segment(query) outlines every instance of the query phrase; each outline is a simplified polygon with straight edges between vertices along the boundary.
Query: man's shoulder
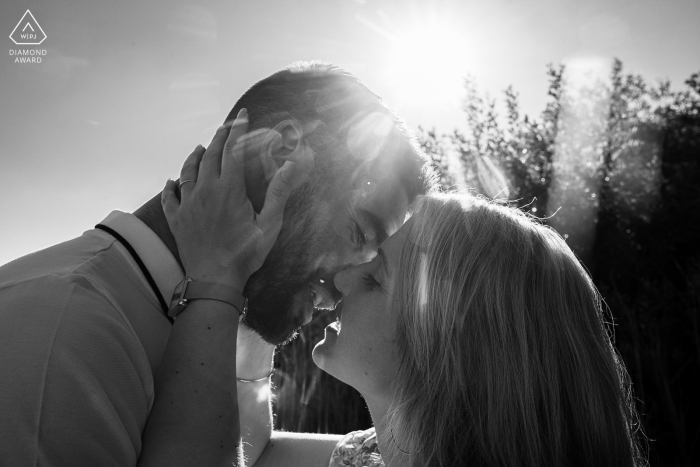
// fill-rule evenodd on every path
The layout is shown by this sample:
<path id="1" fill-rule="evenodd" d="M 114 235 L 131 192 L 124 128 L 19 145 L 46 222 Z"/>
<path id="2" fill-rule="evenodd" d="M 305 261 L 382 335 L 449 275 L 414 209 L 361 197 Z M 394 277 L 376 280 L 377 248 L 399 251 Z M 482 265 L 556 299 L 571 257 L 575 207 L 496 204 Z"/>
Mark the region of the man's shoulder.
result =
<path id="1" fill-rule="evenodd" d="M 70 322 L 75 323 L 84 331 L 92 330 L 110 335 L 123 334 L 130 340 L 135 337 L 146 352 L 151 366 L 157 368 L 169 336 L 170 324 L 164 315 L 153 292 L 143 278 L 139 275 L 138 266 L 132 264 L 129 254 L 112 236 L 100 230 L 86 231 L 82 236 L 21 258 L 0 268 L 0 328 L 17 331 L 42 328 L 50 335 L 58 327 Z"/>
<path id="2" fill-rule="evenodd" d="M 41 438 L 43 462 L 58 465 L 97 465 L 92 455 L 113 460 L 115 465 L 135 465 L 140 447 L 140 435 L 154 400 L 152 369 L 162 353 L 160 341 L 143 343 L 108 284 L 112 281 L 122 288 L 128 299 L 137 294 L 113 276 L 127 276 L 129 269 L 122 255 L 113 248 L 114 240 L 105 234 L 87 232 L 83 236 L 24 257 L 0 268 L 0 361 L 0 376 L 6 383 L 0 390 L 0 413 L 13 423 L 0 424 L 0 439 L 8 440 L 7 446 L 0 446 L 0 459 L 21 459 L 15 465 L 36 464 L 36 446 Z"/>
<path id="3" fill-rule="evenodd" d="M 28 281 L 34 282 L 35 290 L 40 293 L 39 283 L 46 281 L 52 282 L 61 277 L 65 281 L 80 280 L 80 275 L 90 272 L 89 264 L 99 255 L 103 259 L 112 255 L 117 259 L 116 250 L 109 248 L 114 244 L 114 239 L 93 230 L 85 232 L 82 236 L 63 242 L 19 258 L 0 267 L 0 290 Z"/>

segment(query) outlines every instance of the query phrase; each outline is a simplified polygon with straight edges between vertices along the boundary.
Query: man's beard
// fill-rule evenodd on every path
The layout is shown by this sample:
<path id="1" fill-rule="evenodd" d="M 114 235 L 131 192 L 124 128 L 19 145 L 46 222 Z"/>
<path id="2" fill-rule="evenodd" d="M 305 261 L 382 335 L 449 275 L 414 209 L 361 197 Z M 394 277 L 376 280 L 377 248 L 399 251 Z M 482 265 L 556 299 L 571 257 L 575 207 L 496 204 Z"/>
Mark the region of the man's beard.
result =
<path id="1" fill-rule="evenodd" d="M 309 264 L 307 250 L 313 247 L 313 234 L 311 220 L 311 211 L 307 207 L 309 203 L 308 197 L 305 204 L 301 199 L 288 201 L 293 204 L 289 210 L 289 221 L 285 220 L 278 242 L 268 256 L 260 269 L 251 275 L 246 285 L 244 293 L 248 300 L 248 306 L 245 324 L 256 332 L 267 342 L 274 345 L 282 344 L 293 338 L 298 330 L 304 323 L 308 311 L 310 293 L 309 282 L 313 274 Z"/>

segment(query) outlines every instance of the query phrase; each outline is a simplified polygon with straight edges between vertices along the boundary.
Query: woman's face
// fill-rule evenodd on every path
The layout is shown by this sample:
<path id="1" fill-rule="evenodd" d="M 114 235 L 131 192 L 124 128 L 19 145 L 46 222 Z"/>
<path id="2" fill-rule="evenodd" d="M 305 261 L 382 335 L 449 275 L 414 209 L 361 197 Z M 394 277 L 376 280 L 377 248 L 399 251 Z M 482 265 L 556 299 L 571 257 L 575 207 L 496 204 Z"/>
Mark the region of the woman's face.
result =
<path id="1" fill-rule="evenodd" d="M 379 251 L 372 261 L 346 269 L 336 274 L 334 278 L 335 287 L 342 293 L 343 298 L 337 309 L 338 321 L 325 328 L 325 338 L 315 346 L 312 358 L 318 367 L 365 394 L 385 394 L 395 376 L 399 361 L 398 349 L 395 334 L 397 316 L 393 315 L 391 304 L 400 252 L 407 235 L 409 221 L 379 247 Z"/>

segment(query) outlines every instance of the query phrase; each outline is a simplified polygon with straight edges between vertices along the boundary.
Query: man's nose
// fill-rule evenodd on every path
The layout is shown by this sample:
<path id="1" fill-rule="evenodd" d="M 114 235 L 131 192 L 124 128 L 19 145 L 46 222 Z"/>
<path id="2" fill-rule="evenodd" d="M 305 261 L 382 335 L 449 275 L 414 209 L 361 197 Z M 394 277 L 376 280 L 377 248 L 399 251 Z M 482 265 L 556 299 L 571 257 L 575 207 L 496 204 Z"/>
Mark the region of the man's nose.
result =
<path id="1" fill-rule="evenodd" d="M 336 288 L 332 279 L 334 275 L 330 273 L 326 273 L 321 277 L 312 282 L 312 289 L 320 299 L 320 303 L 317 303 L 316 307 L 320 309 L 334 309 L 337 304 L 339 303 L 343 296 L 341 292 Z"/>
<path id="2" fill-rule="evenodd" d="M 343 294 L 337 287 L 335 284 L 335 279 L 334 277 L 333 283 L 331 287 L 329 287 L 332 301 L 333 301 L 333 307 L 337 306 L 337 305 L 342 299 L 344 295 Z"/>

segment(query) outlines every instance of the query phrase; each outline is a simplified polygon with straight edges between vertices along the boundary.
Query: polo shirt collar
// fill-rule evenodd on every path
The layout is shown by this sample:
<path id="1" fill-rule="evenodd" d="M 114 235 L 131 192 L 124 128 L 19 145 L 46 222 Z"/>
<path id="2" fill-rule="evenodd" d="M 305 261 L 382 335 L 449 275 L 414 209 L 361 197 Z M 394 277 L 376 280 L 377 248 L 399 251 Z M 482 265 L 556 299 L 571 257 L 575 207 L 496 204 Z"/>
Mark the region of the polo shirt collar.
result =
<path id="1" fill-rule="evenodd" d="M 118 232 L 134 249 L 153 278 L 160 292 L 166 303 L 170 303 L 175 288 L 184 278 L 184 272 L 171 252 L 163 242 L 149 227 L 133 214 L 114 210 L 100 223 Z"/>

